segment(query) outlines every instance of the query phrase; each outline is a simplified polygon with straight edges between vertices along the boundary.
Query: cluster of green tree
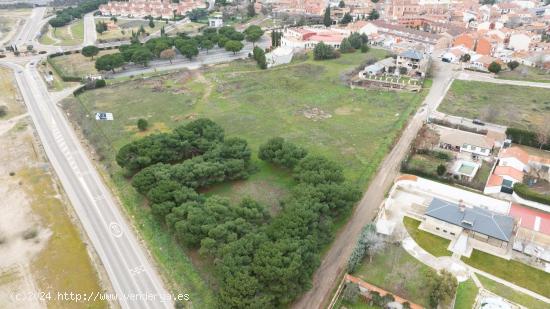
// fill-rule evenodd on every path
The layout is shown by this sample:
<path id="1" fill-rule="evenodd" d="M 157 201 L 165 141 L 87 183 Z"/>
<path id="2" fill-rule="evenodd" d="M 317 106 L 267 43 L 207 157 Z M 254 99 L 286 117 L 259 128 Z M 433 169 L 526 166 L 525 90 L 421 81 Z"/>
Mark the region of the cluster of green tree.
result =
<path id="1" fill-rule="evenodd" d="M 191 21 L 196 22 L 207 17 L 208 13 L 208 11 L 204 8 L 196 8 L 186 13 L 186 15 Z"/>
<path id="2" fill-rule="evenodd" d="M 292 168 L 301 160 L 307 155 L 307 150 L 301 147 L 295 145 L 287 141 L 280 137 L 276 137 L 270 139 L 264 144 L 260 146 L 259 151 L 259 158 L 264 161 L 281 166 L 287 168 Z"/>
<path id="3" fill-rule="evenodd" d="M 96 32 L 100 34 L 101 34 L 106 31 L 107 31 L 108 27 L 106 22 L 102 21 L 99 21 L 95 26 L 96 28 Z"/>
<path id="4" fill-rule="evenodd" d="M 502 69 L 502 68 L 499 62 L 494 61 L 490 63 L 488 67 L 488 71 L 495 74 L 499 73 Z"/>
<path id="5" fill-rule="evenodd" d="M 513 143 L 539 148 L 545 150 L 550 150 L 550 138 L 548 135 L 530 131 L 528 130 L 521 129 L 509 127 L 506 131 L 506 135 L 511 139 Z"/>
<path id="6" fill-rule="evenodd" d="M 231 205 L 226 198 L 214 197 L 205 198 L 194 190 L 224 181 L 248 177 L 250 151 L 245 140 L 237 138 L 225 139 L 223 130 L 211 120 L 201 119 L 175 129 L 172 133 L 151 135 L 122 147 L 116 157 L 118 164 L 132 173 L 137 172 L 132 179 L 132 185 L 150 201 L 153 215 L 164 223 L 179 241 L 215 261 L 215 273 L 219 279 L 219 302 L 226 308 L 272 308 L 285 306 L 309 286 L 311 276 L 319 263 L 320 249 L 331 239 L 334 219 L 351 208 L 361 195 L 359 189 L 346 182 L 341 166 L 323 157 L 305 155 L 304 150 L 281 139 L 273 139 L 261 146 L 263 159 L 285 166 L 294 166 L 292 172 L 297 183 L 289 197 L 282 201 L 283 209 L 277 217 L 271 219 L 263 206 L 252 200 L 246 198 L 236 205 Z"/>
<path id="7" fill-rule="evenodd" d="M 242 33 L 237 31 L 232 27 L 226 26 L 218 29 L 212 28 L 205 29 L 201 35 L 190 37 L 183 33 L 178 34 L 178 36 L 163 36 L 149 40 L 144 44 L 140 43 L 139 40 L 132 40 L 132 44 L 128 45 L 121 45 L 119 48 L 120 53 L 111 54 L 102 56 L 97 59 L 95 65 L 96 69 L 102 71 L 112 71 L 128 62 L 132 62 L 136 64 L 141 64 L 145 66 L 154 58 L 160 58 L 172 60 L 176 55 L 172 48 L 176 48 L 181 54 L 190 59 L 198 55 L 200 49 L 208 51 L 216 45 L 224 48 L 228 51 L 235 53 L 241 50 L 245 46 L 241 41 L 245 39 L 254 43 L 258 41 L 263 34 L 263 30 L 257 26 L 250 26 Z"/>
<path id="8" fill-rule="evenodd" d="M 47 22 L 54 28 L 56 28 L 64 26 L 71 22 L 72 20 L 81 18 L 85 14 L 93 11 L 98 9 L 99 5 L 107 3 L 107 0 L 89 0 L 82 2 L 75 7 L 68 7 L 64 9 L 60 10 L 56 12 L 56 17 L 52 18 Z"/>
<path id="9" fill-rule="evenodd" d="M 371 223 L 366 225 L 363 229 L 360 235 L 356 245 L 349 258 L 347 268 L 349 273 L 355 272 L 362 262 L 365 257 L 368 256 L 371 262 L 374 255 L 382 250 L 385 246 L 385 242 L 383 238 L 378 234 L 377 234 L 375 225 Z"/>
<path id="10" fill-rule="evenodd" d="M 428 279 L 428 286 L 430 290 L 429 300 L 431 308 L 435 308 L 444 307 L 448 307 L 455 295 L 458 284 L 457 279 L 451 273 L 446 270 L 442 270 L 439 275 L 435 270 L 429 269 L 431 270 L 425 273 Z"/>
<path id="11" fill-rule="evenodd" d="M 368 50 L 368 36 L 365 34 L 360 34 L 356 32 L 353 32 L 348 38 L 344 38 L 341 43 L 340 46 L 340 51 L 343 53 L 347 53 L 354 52 L 359 49 L 363 50 L 364 49 Z"/>
<path id="12" fill-rule="evenodd" d="M 253 57 L 257 63 L 258 67 L 262 69 L 267 69 L 267 63 L 265 53 L 265 51 L 261 48 L 257 46 L 255 46 L 253 50 Z"/>
<path id="13" fill-rule="evenodd" d="M 332 59 L 340 57 L 340 53 L 337 51 L 331 46 L 324 43 L 325 42 L 321 42 L 315 45 L 313 52 L 315 61 L 316 60 L 321 60 Z"/>
<path id="14" fill-rule="evenodd" d="M 282 32 L 277 30 L 273 30 L 271 33 L 271 46 L 273 47 L 277 47 L 281 46 Z"/>

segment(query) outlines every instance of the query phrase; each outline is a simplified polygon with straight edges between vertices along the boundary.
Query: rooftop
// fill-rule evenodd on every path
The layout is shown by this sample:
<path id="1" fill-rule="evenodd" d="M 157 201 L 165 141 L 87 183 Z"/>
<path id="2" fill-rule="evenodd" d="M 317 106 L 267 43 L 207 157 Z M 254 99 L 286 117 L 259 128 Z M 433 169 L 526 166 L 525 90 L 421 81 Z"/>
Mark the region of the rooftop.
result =
<path id="1" fill-rule="evenodd" d="M 488 210 L 477 207 L 462 207 L 457 204 L 434 197 L 424 215 L 455 225 L 504 241 L 509 241 L 512 237 L 514 225 L 514 221 L 513 217 L 494 213 Z"/>

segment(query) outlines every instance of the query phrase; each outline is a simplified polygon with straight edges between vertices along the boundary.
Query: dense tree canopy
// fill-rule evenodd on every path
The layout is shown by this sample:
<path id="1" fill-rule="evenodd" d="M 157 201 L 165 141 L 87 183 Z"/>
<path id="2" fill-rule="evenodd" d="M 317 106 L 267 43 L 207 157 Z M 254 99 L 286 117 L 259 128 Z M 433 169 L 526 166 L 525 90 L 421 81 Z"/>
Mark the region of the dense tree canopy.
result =
<path id="1" fill-rule="evenodd" d="M 115 53 L 113 54 L 109 54 L 101 56 L 96 60 L 95 64 L 95 68 L 99 71 L 109 71 L 109 70 L 114 72 L 115 69 L 120 67 L 124 65 L 125 61 L 121 53 Z"/>
<path id="2" fill-rule="evenodd" d="M 83 47 L 81 52 L 83 56 L 87 57 L 91 57 L 93 60 L 93 57 L 97 55 L 99 52 L 99 48 L 93 45 L 91 45 Z"/>
<path id="3" fill-rule="evenodd" d="M 246 40 L 253 43 L 257 42 L 262 36 L 263 36 L 264 32 L 259 26 L 255 25 L 251 25 L 244 31 L 245 37 Z"/>
<path id="4" fill-rule="evenodd" d="M 313 273 L 319 264 L 321 247 L 331 240 L 332 225 L 335 218 L 352 207 L 360 195 L 360 190 L 345 181 L 341 166 L 323 157 L 306 155 L 306 151 L 280 138 L 271 139 L 260 148 L 260 157 L 269 162 L 296 168 L 292 171 L 297 184 L 282 202 L 282 210 L 276 217 L 270 218 L 265 206 L 247 197 L 232 205 L 228 199 L 217 196 L 206 197 L 194 191 L 224 181 L 247 178 L 250 170 L 251 152 L 246 141 L 240 138 L 225 138 L 222 127 L 207 119 L 200 119 L 176 128 L 173 132 L 147 136 L 123 146 L 117 154 L 117 163 L 135 174 L 132 180 L 133 187 L 150 201 L 152 215 L 166 226 L 184 246 L 200 250 L 200 254 L 213 260 L 219 288 L 219 304 L 225 308 L 276 308 L 288 306 L 294 298 L 308 288 Z"/>

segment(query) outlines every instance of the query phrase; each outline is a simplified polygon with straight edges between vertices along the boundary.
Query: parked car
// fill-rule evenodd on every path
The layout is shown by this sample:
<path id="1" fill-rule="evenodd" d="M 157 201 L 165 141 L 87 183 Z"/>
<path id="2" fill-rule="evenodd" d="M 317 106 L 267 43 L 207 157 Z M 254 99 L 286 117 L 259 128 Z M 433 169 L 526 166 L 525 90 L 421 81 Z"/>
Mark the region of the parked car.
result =
<path id="1" fill-rule="evenodd" d="M 484 126 L 485 124 L 485 123 L 478 119 L 473 119 L 472 123 L 478 125 Z"/>

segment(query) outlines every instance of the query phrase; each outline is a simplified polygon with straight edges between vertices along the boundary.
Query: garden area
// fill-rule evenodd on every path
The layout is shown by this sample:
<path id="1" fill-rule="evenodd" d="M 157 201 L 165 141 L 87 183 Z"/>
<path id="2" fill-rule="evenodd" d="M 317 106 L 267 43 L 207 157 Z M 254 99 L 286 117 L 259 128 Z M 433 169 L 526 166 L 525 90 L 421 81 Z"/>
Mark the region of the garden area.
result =
<path id="1" fill-rule="evenodd" d="M 39 41 L 40 43 L 45 45 L 66 46 L 72 46 L 77 45 L 82 43 L 84 38 L 84 26 L 83 21 L 84 20 L 80 19 L 61 27 L 55 28 L 49 25 L 47 26 L 48 28 L 47 32 L 46 32 L 40 36 Z"/>
<path id="2" fill-rule="evenodd" d="M 550 287 L 547 283 L 550 279 L 550 275 L 544 271 L 514 260 L 506 260 L 487 253 L 482 252 L 478 250 L 474 250 L 470 258 L 462 257 L 462 260 L 469 265 L 503 279 L 542 295 L 548 297 L 550 296 Z"/>
<path id="3" fill-rule="evenodd" d="M 544 125 L 550 117 L 550 89 L 531 87 L 508 85 L 471 81 L 455 80 L 452 85 L 440 106 L 439 111 L 452 115 L 474 119 L 476 118 L 488 122 L 521 129 L 533 130 Z"/>
<path id="4" fill-rule="evenodd" d="M 442 278 L 435 271 L 407 253 L 400 245 L 388 244 L 383 250 L 374 256 L 370 263 L 367 258 L 357 271 L 353 275 L 361 279 L 427 308 L 433 307 L 432 299 L 434 288 L 434 282 Z M 454 296 L 455 290 L 452 290 L 452 296 Z"/>
<path id="5" fill-rule="evenodd" d="M 450 243 L 450 240 L 434 235 L 431 233 L 423 231 L 418 228 L 421 222 L 417 220 L 408 217 L 404 217 L 403 222 L 409 234 L 414 240 L 418 245 L 431 254 L 436 257 L 446 256 L 450 256 L 452 253 L 447 249 Z"/>
<path id="6" fill-rule="evenodd" d="M 479 291 L 478 287 L 476 285 L 472 279 L 469 279 L 463 282 L 458 285 L 454 309 L 472 309 Z"/>
<path id="7" fill-rule="evenodd" d="M 255 170 L 248 179 L 230 181 L 212 185 L 198 190 L 206 196 L 216 195 L 228 198 L 231 203 L 239 203 L 245 194 L 262 203 L 271 215 L 280 213 L 279 201 L 289 195 L 296 183 L 288 169 L 274 167 L 257 159 L 259 146 L 271 137 L 280 136 L 308 150 L 310 154 L 322 156 L 342 164 L 345 177 L 362 188 L 366 185 L 411 113 L 415 110 L 423 99 L 426 91 L 419 94 L 376 91 L 352 90 L 340 80 L 341 76 L 369 57 L 385 57 L 386 51 L 372 49 L 368 54 L 355 53 L 342 55 L 339 59 L 324 61 L 298 60 L 288 65 L 269 70 L 259 70 L 253 61 L 238 61 L 194 71 L 182 71 L 154 77 L 114 81 L 107 87 L 82 93 L 77 98 L 64 101 L 64 107 L 95 149 L 106 168 L 105 172 L 112 177 L 108 180 L 117 192 L 161 266 L 168 271 L 173 287 L 190 291 L 195 303 L 207 306 L 215 301 L 212 292 L 216 285 L 211 275 L 212 264 L 200 257 L 198 250 L 180 246 L 149 211 L 143 211 L 146 200 L 133 189 L 123 170 L 114 162 L 117 150 L 132 141 L 156 133 L 167 132 L 194 119 L 208 117 L 223 127 L 227 137 L 240 137 L 246 139 L 252 152 L 251 163 Z M 113 113 L 115 121 L 96 122 L 89 116 L 98 111 Z M 150 125 L 141 131 L 135 124 L 142 117 Z"/>
<path id="8" fill-rule="evenodd" d="M 481 275 L 477 275 L 478 278 L 483 287 L 493 293 L 525 307 L 531 309 L 544 309 L 550 306 L 546 303 L 545 303 L 526 294 L 516 291 L 516 290 L 504 285 L 490 279 Z"/>

